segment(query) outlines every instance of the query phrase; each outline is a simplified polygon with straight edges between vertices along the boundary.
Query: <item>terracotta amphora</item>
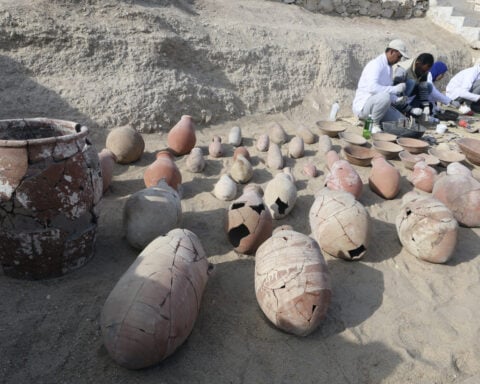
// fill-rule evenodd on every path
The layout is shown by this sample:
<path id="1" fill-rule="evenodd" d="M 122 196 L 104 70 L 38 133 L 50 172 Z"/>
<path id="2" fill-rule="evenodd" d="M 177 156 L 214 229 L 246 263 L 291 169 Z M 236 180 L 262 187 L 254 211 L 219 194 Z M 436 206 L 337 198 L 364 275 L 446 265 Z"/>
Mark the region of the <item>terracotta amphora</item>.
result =
<path id="1" fill-rule="evenodd" d="M 373 158 L 371 162 L 372 164 L 372 170 L 369 179 L 369 185 L 371 190 L 385 199 L 392 199 L 396 197 L 400 190 L 400 172 L 382 156 L 378 155 Z"/>
<path id="2" fill-rule="evenodd" d="M 168 147 L 172 150 L 175 155 L 183 155 L 188 154 L 195 145 L 196 141 L 195 129 L 192 117 L 189 115 L 183 115 L 180 120 L 169 132 L 167 137 L 167 141 Z"/>
<path id="3" fill-rule="evenodd" d="M 182 181 L 182 177 L 180 171 L 174 161 L 173 155 L 168 151 L 161 151 L 157 153 L 155 161 L 147 167 L 144 173 L 144 181 L 146 188 L 156 186 L 161 179 L 165 179 L 166 182 L 173 188 L 178 191 Z"/>

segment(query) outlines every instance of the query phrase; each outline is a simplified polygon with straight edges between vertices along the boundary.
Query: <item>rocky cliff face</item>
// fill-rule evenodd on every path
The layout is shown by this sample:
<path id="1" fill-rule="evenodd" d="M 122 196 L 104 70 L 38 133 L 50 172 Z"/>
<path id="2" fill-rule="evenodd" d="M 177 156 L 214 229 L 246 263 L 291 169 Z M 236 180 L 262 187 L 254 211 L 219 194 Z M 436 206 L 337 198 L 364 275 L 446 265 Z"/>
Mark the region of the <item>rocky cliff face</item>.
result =
<path id="1" fill-rule="evenodd" d="M 265 1 L 162 1 L 158 0 L 128 1 L 98 0 L 12 1 L 0 0 L 0 118 L 10 118 L 46 116 L 78 121 L 91 127 L 98 134 L 119 125 L 130 124 L 144 132 L 167 130 L 184 114 L 192 114 L 200 127 L 249 114 L 286 110 L 301 104 L 321 114 L 326 113 L 332 100 L 339 100 L 342 106 L 340 114 L 351 114 L 350 107 L 357 80 L 365 63 L 383 51 L 388 41 L 396 37 L 404 38 L 412 53 L 430 52 L 447 60 L 453 70 L 471 65 L 471 52 L 461 40 L 423 19 L 395 21 L 366 18 L 348 19 L 311 13 L 297 6 Z"/>

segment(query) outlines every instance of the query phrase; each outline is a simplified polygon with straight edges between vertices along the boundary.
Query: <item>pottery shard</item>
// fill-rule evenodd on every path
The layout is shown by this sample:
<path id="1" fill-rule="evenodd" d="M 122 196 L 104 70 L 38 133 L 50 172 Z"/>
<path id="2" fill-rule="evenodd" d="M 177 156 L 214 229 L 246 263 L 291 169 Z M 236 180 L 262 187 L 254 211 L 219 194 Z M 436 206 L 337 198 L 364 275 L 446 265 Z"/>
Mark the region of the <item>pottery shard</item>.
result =
<path id="1" fill-rule="evenodd" d="M 327 265 L 316 242 L 310 237 L 286 227 L 281 227 L 268 239 L 260 246 L 255 255 L 255 289 L 257 300 L 263 312 L 272 323 L 284 331 L 301 336 L 306 336 L 316 329 L 325 316 L 331 300 L 331 292 L 330 277 Z"/>
<path id="2" fill-rule="evenodd" d="M 367 211 L 363 205 L 355 199 L 351 193 L 340 191 L 333 191 L 325 188 L 317 193 L 309 212 L 309 218 L 312 234 L 319 244 L 323 252 L 333 257 L 342 258 L 348 260 L 357 260 L 362 258 L 366 254 L 369 240 L 369 216 Z"/>
<path id="3" fill-rule="evenodd" d="M 28 168 L 28 157 L 26 147 L 21 147 L 17 148 L 13 147 L 3 147 L 0 159 L 0 200 L 9 200 L 17 187 L 26 173 Z"/>
<path id="4" fill-rule="evenodd" d="M 458 224 L 452 213 L 445 205 L 435 198 L 418 195 L 414 197 L 405 199 L 396 220 L 396 225 L 397 231 L 400 241 L 407 251 L 418 258 L 434 263 L 445 263 L 452 257 L 457 240 Z"/>

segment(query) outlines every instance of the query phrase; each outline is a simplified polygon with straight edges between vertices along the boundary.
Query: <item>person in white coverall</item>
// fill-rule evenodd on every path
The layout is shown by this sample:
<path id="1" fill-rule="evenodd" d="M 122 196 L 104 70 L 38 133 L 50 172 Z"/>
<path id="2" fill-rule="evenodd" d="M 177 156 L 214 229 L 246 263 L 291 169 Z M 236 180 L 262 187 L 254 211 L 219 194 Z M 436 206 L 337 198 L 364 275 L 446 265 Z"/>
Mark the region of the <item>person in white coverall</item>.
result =
<path id="1" fill-rule="evenodd" d="M 406 47 L 403 41 L 396 39 L 389 43 L 384 53 L 367 63 L 362 72 L 359 80 L 352 107 L 353 114 L 362 120 L 366 120 L 370 114 L 373 120 L 372 133 L 381 132 L 381 128 L 380 123 L 384 121 L 397 121 L 406 117 L 394 107 L 395 103 L 404 103 L 405 96 L 401 96 L 404 92 L 406 88 L 405 82 L 393 86 L 392 66 L 400 61 L 402 57 L 408 58 Z"/>
<path id="2" fill-rule="evenodd" d="M 480 63 L 459 72 L 451 78 L 446 87 L 446 94 L 450 99 L 458 101 L 458 102 L 467 104 L 476 113 L 480 112 Z"/>

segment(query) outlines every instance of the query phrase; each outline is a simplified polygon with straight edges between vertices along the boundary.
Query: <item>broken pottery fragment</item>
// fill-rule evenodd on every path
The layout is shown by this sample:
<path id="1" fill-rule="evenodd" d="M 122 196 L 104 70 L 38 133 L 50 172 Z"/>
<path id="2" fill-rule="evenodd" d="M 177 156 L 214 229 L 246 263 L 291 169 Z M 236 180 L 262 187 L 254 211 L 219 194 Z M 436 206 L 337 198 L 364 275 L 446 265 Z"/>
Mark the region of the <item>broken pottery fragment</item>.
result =
<path id="1" fill-rule="evenodd" d="M 266 206 L 260 193 L 254 185 L 247 185 L 244 189 L 243 194 L 230 205 L 227 211 L 227 219 L 226 226 L 227 236 L 229 241 L 237 252 L 247 254 L 253 254 L 264 241 L 271 236 L 273 227 L 271 214 Z"/>
<path id="2" fill-rule="evenodd" d="M 123 212 L 123 226 L 125 235 L 127 240 L 132 247 L 139 249 L 143 249 L 153 240 L 157 237 L 165 234 L 171 230 L 179 226 L 182 218 L 181 200 L 179 195 L 176 190 L 169 185 L 163 178 L 156 185 L 136 192 L 129 197 L 125 204 Z"/>
<path id="3" fill-rule="evenodd" d="M 121 126 L 123 127 L 118 127 L 111 130 L 106 139 L 106 148 L 110 150 L 116 157 L 118 163 L 123 164 L 128 164 L 137 161 L 142 155 L 145 147 L 145 143 L 141 134 L 130 126 Z"/>
<path id="4" fill-rule="evenodd" d="M 278 219 L 282 218 L 288 215 L 294 207 L 297 197 L 297 189 L 295 185 L 295 182 L 288 167 L 281 172 L 275 175 L 275 176 L 267 185 L 265 189 L 264 200 L 273 218 Z"/>
<path id="5" fill-rule="evenodd" d="M 409 253 L 423 260 L 435 263 L 445 263 L 452 257 L 457 240 L 458 224 L 451 211 L 442 203 L 437 199 L 427 196 L 421 196 L 413 192 L 409 192 L 402 201 L 402 206 L 396 218 L 396 228 L 401 243 Z"/>
<path id="6" fill-rule="evenodd" d="M 471 176 L 460 174 L 448 175 L 438 178 L 434 185 L 432 192 L 432 196 L 442 202 L 449 208 L 460 225 L 467 227 L 476 227 L 480 226 L 480 182 L 475 179 Z"/>
<path id="7" fill-rule="evenodd" d="M 267 151 L 269 147 L 270 141 L 268 134 L 261 134 L 258 138 L 256 142 L 256 148 L 261 152 L 265 152 Z"/>
<path id="8" fill-rule="evenodd" d="M 168 148 L 170 148 L 175 155 L 184 155 L 189 153 L 194 147 L 196 143 L 196 136 L 194 123 L 192 117 L 189 115 L 183 115 L 179 121 L 169 131 L 167 136 L 167 140 Z"/>
<path id="9" fill-rule="evenodd" d="M 225 174 L 220 177 L 220 178 L 215 185 L 213 193 L 218 199 L 226 201 L 233 200 L 237 193 L 237 184 L 231 179 L 229 175 Z"/>
<path id="10" fill-rule="evenodd" d="M 98 153 L 88 138 L 88 128 L 74 122 L 42 118 L 34 119 L 0 120 L 0 222 L 0 262 L 5 274 L 12 277 L 31 279 L 51 278 L 62 275 L 80 267 L 93 257 L 97 223 L 96 206 L 102 196 L 103 183 Z"/>
<path id="11" fill-rule="evenodd" d="M 347 192 L 352 193 L 357 200 L 360 198 L 362 191 L 363 187 L 363 183 L 360 177 L 354 168 L 350 164 L 348 161 L 341 159 L 334 162 L 330 168 L 330 172 L 327 176 L 325 180 L 325 184 L 329 189 L 334 190 L 342 190 Z"/>
<path id="12" fill-rule="evenodd" d="M 237 147 L 241 144 L 242 140 L 242 136 L 241 129 L 239 126 L 235 126 L 230 129 L 230 130 L 228 138 L 228 143 L 236 147 Z"/>
<path id="13" fill-rule="evenodd" d="M 190 153 L 187 157 L 186 162 L 186 166 L 189 171 L 193 173 L 199 173 L 203 171 L 205 167 L 206 163 L 204 158 L 203 155 L 202 149 L 199 147 L 194 147 L 190 152 Z"/>
<path id="14" fill-rule="evenodd" d="M 250 162 L 242 155 L 238 155 L 234 161 L 231 167 L 230 172 L 231 177 L 235 182 L 243 184 L 249 182 L 253 175 L 253 168 Z"/>
<path id="15" fill-rule="evenodd" d="M 193 328 L 199 312 L 202 297 L 212 266 L 208 262 L 205 252 L 199 239 L 194 233 L 186 229 L 173 229 L 164 236 L 157 237 L 145 248 L 119 280 L 107 298 L 101 312 L 100 323 L 104 345 L 112 359 L 121 366 L 130 369 L 140 369 L 155 365 L 173 353 L 187 339 Z"/>
<path id="16" fill-rule="evenodd" d="M 281 150 L 278 144 L 274 143 L 275 142 L 270 142 L 270 143 L 267 155 L 267 166 L 272 169 L 282 169 L 284 165 L 284 162 Z"/>
<path id="17" fill-rule="evenodd" d="M 329 270 L 318 245 L 311 237 L 295 231 L 288 226 L 283 226 L 276 229 L 271 237 L 264 242 L 258 249 L 255 256 L 255 289 L 257 301 L 267 318 L 276 326 L 286 332 L 301 336 L 306 336 L 315 330 L 325 316 L 331 300 L 331 287 Z"/>
<path id="18" fill-rule="evenodd" d="M 217 135 L 214 135 L 211 142 L 210 143 L 208 148 L 209 152 L 210 157 L 218 158 L 223 156 L 223 149 L 221 137 Z"/>
<path id="19" fill-rule="evenodd" d="M 302 138 L 298 136 L 296 136 L 292 138 L 293 139 L 289 142 L 288 149 L 288 153 L 289 157 L 296 159 L 304 156 L 304 142 Z"/>
<path id="20" fill-rule="evenodd" d="M 180 171 L 175 162 L 174 156 L 168 151 L 164 150 L 165 151 L 159 151 L 156 155 L 156 160 L 145 169 L 144 176 L 144 183 L 147 188 L 149 187 L 156 186 L 160 180 L 164 179 L 171 187 L 178 191 L 182 182 L 182 177 Z"/>
<path id="21" fill-rule="evenodd" d="M 363 205 L 355 199 L 352 194 L 344 191 L 336 191 L 324 188 L 316 194 L 315 199 L 309 211 L 309 221 L 313 237 L 317 240 L 324 254 L 348 260 L 357 260 L 363 258 L 367 251 L 369 239 L 369 214 Z"/>

